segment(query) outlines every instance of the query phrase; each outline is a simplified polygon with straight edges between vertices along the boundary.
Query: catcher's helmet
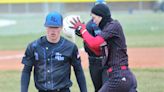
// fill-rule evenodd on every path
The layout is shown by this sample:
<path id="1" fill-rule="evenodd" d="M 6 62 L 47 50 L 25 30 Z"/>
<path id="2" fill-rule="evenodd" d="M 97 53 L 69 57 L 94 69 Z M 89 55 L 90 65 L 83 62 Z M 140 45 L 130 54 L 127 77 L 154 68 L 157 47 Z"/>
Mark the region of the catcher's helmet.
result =
<path id="1" fill-rule="evenodd" d="M 44 26 L 47 27 L 59 27 L 63 26 L 63 20 L 62 15 L 56 12 L 53 12 L 49 13 L 46 17 L 46 18 Z"/>

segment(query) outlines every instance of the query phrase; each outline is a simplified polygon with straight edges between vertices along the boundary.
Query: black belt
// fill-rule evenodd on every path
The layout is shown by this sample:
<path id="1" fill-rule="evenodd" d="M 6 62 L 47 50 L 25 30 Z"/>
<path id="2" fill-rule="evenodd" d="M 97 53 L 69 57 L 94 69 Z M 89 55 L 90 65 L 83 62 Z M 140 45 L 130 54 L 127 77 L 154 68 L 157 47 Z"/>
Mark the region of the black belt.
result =
<path id="1" fill-rule="evenodd" d="M 89 56 L 90 59 L 103 59 L 103 57 L 101 56 Z"/>
<path id="2" fill-rule="evenodd" d="M 45 91 L 43 90 L 39 90 L 39 92 L 58 92 L 66 90 L 69 90 L 69 88 L 62 88 L 64 89 L 60 89 L 50 90 Z"/>

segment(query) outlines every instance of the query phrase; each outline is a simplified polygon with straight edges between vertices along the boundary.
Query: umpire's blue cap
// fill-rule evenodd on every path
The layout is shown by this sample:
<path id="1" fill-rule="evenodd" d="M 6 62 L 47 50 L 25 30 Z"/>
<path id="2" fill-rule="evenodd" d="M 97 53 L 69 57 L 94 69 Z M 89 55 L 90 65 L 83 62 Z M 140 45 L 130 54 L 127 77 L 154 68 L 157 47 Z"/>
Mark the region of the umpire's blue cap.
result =
<path id="1" fill-rule="evenodd" d="M 98 4 L 106 4 L 105 0 L 96 0 L 95 5 Z"/>
<path id="2" fill-rule="evenodd" d="M 57 12 L 53 12 L 49 13 L 46 17 L 46 18 L 44 26 L 47 27 L 62 27 L 63 25 L 63 18 L 61 14 Z"/>

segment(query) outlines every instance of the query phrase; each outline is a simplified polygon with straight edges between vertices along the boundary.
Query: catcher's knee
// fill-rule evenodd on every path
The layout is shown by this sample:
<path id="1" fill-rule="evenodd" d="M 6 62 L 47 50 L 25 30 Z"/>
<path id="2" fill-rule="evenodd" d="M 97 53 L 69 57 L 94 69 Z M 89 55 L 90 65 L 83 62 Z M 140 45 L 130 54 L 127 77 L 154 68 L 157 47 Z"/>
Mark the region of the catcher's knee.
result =
<path id="1" fill-rule="evenodd" d="M 130 89 L 130 91 L 128 92 L 137 92 L 137 90 L 135 89 Z"/>

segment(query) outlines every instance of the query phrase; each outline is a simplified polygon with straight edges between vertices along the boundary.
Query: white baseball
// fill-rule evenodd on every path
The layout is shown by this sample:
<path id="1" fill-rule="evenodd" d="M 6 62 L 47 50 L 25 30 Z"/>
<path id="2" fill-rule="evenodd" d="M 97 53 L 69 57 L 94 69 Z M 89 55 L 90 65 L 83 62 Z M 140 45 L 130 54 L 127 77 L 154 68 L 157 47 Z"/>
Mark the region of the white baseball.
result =
<path id="1" fill-rule="evenodd" d="M 74 20 L 73 19 L 73 18 L 77 18 L 77 16 L 80 20 L 80 16 L 78 15 L 68 15 L 70 16 L 66 16 L 63 20 L 63 31 L 64 35 L 68 36 L 69 37 L 73 37 L 71 36 L 75 35 L 75 30 L 69 27 L 73 27 L 73 25 L 69 22 Z"/>

